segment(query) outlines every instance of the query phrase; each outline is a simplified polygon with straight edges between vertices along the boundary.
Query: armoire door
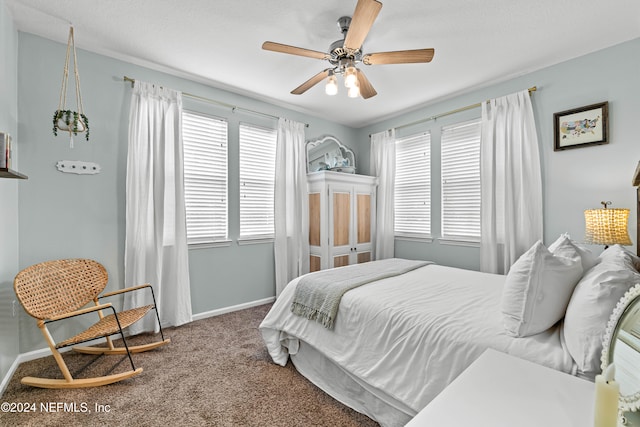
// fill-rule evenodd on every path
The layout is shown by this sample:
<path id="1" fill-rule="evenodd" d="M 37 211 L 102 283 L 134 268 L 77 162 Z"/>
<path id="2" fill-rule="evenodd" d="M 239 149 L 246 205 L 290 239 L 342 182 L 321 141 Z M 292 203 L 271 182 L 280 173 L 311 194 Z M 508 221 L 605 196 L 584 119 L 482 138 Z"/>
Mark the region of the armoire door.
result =
<path id="1" fill-rule="evenodd" d="M 345 190 L 335 189 L 329 193 L 332 200 L 331 218 L 333 234 L 331 243 L 330 252 L 332 259 L 332 266 L 335 267 L 350 265 L 350 255 L 352 251 L 351 243 L 352 217 L 352 196 L 350 190 Z"/>
<path id="2" fill-rule="evenodd" d="M 321 247 L 322 221 L 321 211 L 322 207 L 321 202 L 321 195 L 319 192 L 309 193 L 309 227 L 310 265 L 310 272 L 318 271 L 322 269 Z"/>
<path id="3" fill-rule="evenodd" d="M 355 248 L 356 256 L 356 262 L 359 263 L 368 262 L 372 260 L 371 255 L 372 246 L 371 225 L 371 219 L 372 197 L 371 193 L 357 193 L 356 218 L 356 240 L 357 244 Z"/>

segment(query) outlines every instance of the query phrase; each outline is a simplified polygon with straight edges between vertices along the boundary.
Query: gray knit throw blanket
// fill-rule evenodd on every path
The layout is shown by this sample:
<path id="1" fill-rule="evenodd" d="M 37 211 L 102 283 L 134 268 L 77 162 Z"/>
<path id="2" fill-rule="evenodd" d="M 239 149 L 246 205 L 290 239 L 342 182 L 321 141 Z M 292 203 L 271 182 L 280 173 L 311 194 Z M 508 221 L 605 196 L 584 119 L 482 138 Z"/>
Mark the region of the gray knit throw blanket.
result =
<path id="1" fill-rule="evenodd" d="M 291 311 L 295 314 L 318 322 L 328 329 L 333 329 L 335 319 L 342 296 L 349 290 L 377 280 L 399 275 L 432 263 L 428 261 L 420 261 L 393 258 L 335 268 L 311 273 L 299 279 L 291 307 Z"/>

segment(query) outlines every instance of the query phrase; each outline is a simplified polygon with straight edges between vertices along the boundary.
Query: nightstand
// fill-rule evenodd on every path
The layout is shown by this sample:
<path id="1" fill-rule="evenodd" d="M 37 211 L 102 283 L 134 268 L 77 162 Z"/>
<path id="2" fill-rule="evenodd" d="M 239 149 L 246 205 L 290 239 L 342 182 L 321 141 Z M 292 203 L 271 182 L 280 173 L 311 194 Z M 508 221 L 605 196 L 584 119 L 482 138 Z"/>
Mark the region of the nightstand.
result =
<path id="1" fill-rule="evenodd" d="M 447 427 L 514 427 L 591 427 L 593 423 L 594 399 L 594 384 L 586 380 L 490 349 L 484 353 L 444 390 L 409 422 L 406 427 L 430 426 Z"/>

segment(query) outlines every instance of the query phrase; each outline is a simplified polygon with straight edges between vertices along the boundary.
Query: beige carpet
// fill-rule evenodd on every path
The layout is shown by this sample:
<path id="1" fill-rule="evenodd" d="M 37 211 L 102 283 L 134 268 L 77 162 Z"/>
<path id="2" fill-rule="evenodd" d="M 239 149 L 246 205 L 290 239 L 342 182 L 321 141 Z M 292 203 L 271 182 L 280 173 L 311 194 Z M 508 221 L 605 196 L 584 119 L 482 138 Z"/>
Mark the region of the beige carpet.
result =
<path id="1" fill-rule="evenodd" d="M 63 378 L 51 356 L 21 364 L 1 397 L 0 426 L 289 426 L 378 426 L 371 419 L 348 408 L 331 398 L 300 375 L 290 363 L 284 368 L 274 364 L 270 359 L 257 328 L 271 306 L 264 305 L 199 321 L 176 328 L 168 328 L 164 334 L 173 341 L 169 345 L 144 353 L 133 355 L 136 366 L 145 369 L 140 375 L 119 383 L 95 388 L 63 390 L 40 389 L 22 385 L 19 379 L 25 376 Z M 90 356 L 68 352 L 63 355 L 74 377 L 82 378 L 123 371 L 130 368 L 128 359 L 118 356 Z M 154 337 L 138 336 L 127 341 L 134 344 L 148 341 Z M 7 402 L 21 413 L 5 412 Z"/>

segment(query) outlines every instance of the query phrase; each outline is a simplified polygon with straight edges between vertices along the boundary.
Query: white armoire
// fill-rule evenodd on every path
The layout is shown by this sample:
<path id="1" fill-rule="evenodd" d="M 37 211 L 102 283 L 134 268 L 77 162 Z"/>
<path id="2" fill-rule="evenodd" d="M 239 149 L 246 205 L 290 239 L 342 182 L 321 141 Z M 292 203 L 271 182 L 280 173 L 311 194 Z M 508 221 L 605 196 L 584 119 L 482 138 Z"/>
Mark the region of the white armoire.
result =
<path id="1" fill-rule="evenodd" d="M 315 271 L 374 260 L 376 190 L 377 178 L 368 176 L 328 171 L 308 173 L 309 216 L 310 271 Z"/>

